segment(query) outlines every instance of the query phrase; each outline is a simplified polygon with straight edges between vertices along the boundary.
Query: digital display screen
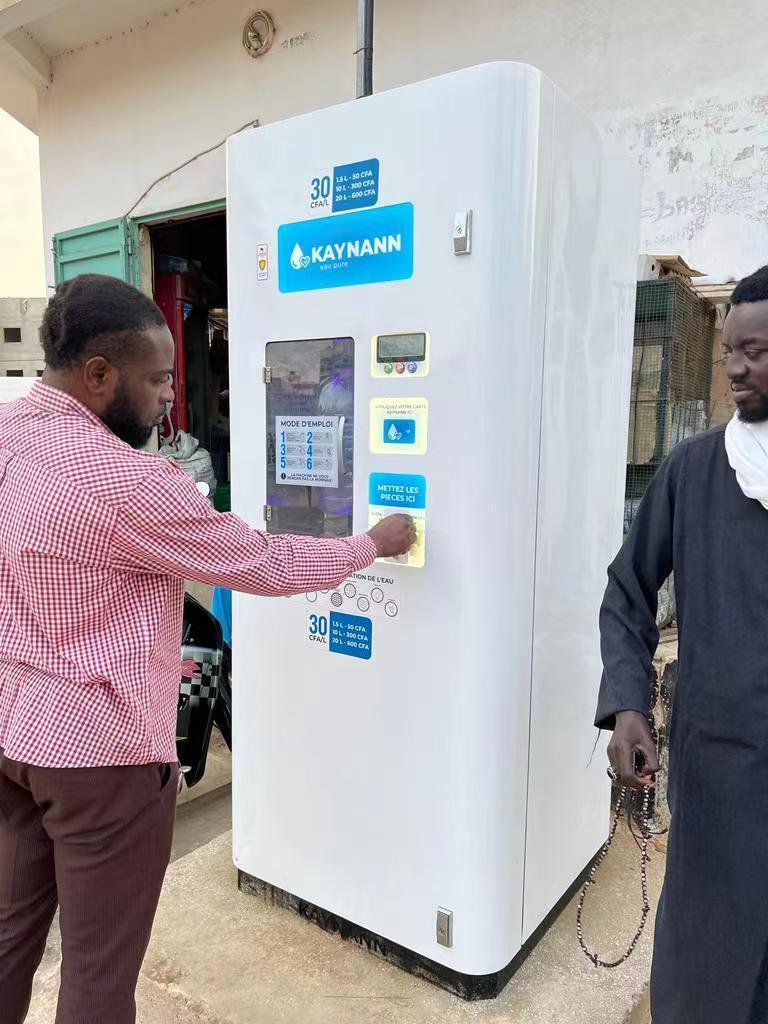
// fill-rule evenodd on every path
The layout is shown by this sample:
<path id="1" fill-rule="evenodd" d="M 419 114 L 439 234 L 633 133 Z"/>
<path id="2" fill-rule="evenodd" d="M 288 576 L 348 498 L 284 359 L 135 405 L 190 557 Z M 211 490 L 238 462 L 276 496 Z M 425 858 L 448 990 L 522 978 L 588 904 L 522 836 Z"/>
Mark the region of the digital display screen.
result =
<path id="1" fill-rule="evenodd" d="M 377 362 L 416 361 L 424 361 L 426 352 L 426 333 L 421 333 L 408 334 L 382 335 L 377 337 Z"/>

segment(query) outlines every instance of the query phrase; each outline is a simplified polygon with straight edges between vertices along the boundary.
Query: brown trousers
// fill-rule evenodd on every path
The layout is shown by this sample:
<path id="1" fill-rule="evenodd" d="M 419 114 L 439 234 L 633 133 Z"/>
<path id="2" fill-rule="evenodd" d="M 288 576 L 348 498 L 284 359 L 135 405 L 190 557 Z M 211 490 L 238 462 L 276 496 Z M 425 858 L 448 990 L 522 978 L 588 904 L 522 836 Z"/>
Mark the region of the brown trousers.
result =
<path id="1" fill-rule="evenodd" d="M 80 769 L 34 768 L 5 758 L 0 751 L 0 1024 L 22 1024 L 28 1011 L 33 978 L 43 954 L 49 930 L 58 904 L 62 942 L 62 969 L 56 1024 L 135 1024 L 135 990 L 170 855 L 179 774 L 175 764 Z"/>

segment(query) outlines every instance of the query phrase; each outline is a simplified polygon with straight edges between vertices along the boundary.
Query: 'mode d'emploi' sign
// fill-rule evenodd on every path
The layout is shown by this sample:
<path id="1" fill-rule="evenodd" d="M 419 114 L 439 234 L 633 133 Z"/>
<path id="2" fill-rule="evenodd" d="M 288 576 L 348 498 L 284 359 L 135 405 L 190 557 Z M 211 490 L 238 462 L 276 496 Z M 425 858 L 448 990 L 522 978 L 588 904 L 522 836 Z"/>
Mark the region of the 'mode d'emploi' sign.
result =
<path id="1" fill-rule="evenodd" d="M 280 484 L 325 487 L 338 487 L 338 442 L 339 416 L 311 417 L 276 417 L 276 482 Z"/>

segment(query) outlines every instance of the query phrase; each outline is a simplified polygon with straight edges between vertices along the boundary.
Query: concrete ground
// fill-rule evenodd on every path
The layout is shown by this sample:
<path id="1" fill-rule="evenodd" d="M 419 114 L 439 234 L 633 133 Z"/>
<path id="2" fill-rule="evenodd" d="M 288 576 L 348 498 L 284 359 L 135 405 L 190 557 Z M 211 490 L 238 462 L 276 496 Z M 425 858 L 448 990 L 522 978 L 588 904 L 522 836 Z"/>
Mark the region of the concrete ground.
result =
<path id="1" fill-rule="evenodd" d="M 138 990 L 139 1024 L 626 1024 L 648 1024 L 648 1014 L 642 1003 L 648 978 L 652 927 L 628 964 L 614 971 L 595 970 L 584 958 L 575 941 L 575 903 L 567 908 L 497 1001 L 468 1004 L 412 977 L 285 911 L 238 892 L 230 851 L 231 836 L 227 833 L 176 860 L 170 869 Z M 598 886 L 591 892 L 585 918 L 588 935 L 606 955 L 623 947 L 636 926 L 639 903 L 639 851 L 625 835 L 601 869 Z M 54 944 L 40 972 L 28 1024 L 53 1024 L 58 968 Z M 199 803 L 203 835 L 226 817 L 227 793 Z M 652 852 L 651 887 L 655 902 L 663 872 L 664 854 Z M 182 848 L 191 841 L 184 833 L 191 812 L 180 815 Z"/>
<path id="2" fill-rule="evenodd" d="M 171 858 L 171 864 L 218 837 L 229 832 L 232 819 L 231 796 L 231 756 L 220 734 L 214 729 L 211 739 L 205 774 L 199 784 L 191 789 L 184 789 L 179 799 Z M 36 977 L 31 1009 L 26 1024 L 50 1024 L 54 1021 L 61 954 L 61 944 L 57 917 L 52 928 L 44 957 Z M 201 1017 L 176 1018 L 171 998 L 158 986 L 141 981 L 139 1001 L 139 1024 L 146 1020 L 166 1024 L 184 1024 L 201 1021 Z"/>
<path id="3" fill-rule="evenodd" d="M 646 992 L 632 1015 L 628 1024 L 652 1024 L 650 1009 L 650 1001 L 649 994 Z"/>

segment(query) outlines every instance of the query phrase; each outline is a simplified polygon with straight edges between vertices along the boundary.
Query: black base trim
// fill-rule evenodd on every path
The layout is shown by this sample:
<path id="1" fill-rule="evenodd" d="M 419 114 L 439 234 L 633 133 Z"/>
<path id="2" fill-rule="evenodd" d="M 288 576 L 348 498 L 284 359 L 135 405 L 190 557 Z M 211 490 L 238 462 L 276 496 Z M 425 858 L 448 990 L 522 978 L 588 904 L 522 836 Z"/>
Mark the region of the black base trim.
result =
<path id="1" fill-rule="evenodd" d="M 508 965 L 497 972 L 485 975 L 471 975 L 460 973 L 406 948 L 356 924 L 242 871 L 238 871 L 238 886 L 241 892 L 261 897 L 269 903 L 291 911 L 329 933 L 338 935 L 341 939 L 352 942 L 376 956 L 465 1000 L 472 1001 L 494 999 L 501 993 L 513 975 L 528 957 L 543 935 L 584 883 L 594 862 L 593 858 Z"/>

